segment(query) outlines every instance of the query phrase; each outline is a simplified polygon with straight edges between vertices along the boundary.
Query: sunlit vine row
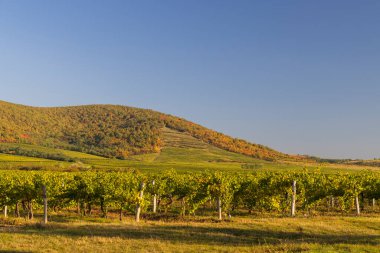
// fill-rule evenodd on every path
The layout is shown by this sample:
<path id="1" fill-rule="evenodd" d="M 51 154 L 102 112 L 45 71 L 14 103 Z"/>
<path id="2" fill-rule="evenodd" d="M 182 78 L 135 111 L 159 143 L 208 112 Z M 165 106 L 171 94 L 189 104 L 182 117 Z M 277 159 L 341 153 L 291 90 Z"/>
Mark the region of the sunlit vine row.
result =
<path id="1" fill-rule="evenodd" d="M 285 213 L 289 211 L 292 192 L 292 182 L 297 181 L 297 209 L 304 212 L 320 211 L 332 208 L 342 212 L 349 212 L 354 206 L 354 198 L 359 196 L 363 205 L 364 200 L 373 200 L 373 206 L 380 197 L 380 177 L 379 173 L 364 172 L 356 174 L 344 174 L 330 175 L 319 173 L 260 173 L 245 175 L 234 175 L 217 172 L 210 172 L 190 174 L 177 174 L 174 170 L 159 175 L 155 174 L 143 174 L 136 172 L 87 172 L 75 173 L 3 171 L 0 175 L 0 208 L 7 206 L 13 215 L 33 218 L 33 210 L 41 210 L 42 204 L 42 186 L 46 186 L 49 206 L 50 211 L 74 210 L 80 215 L 90 215 L 95 210 L 104 217 L 108 216 L 109 212 L 118 213 L 121 220 L 125 213 L 134 213 L 138 204 L 144 212 L 152 213 L 152 207 L 153 195 L 156 202 L 157 212 L 184 215 L 195 215 L 202 209 L 215 210 L 217 204 L 225 217 L 246 212 L 272 212 Z M 140 191 L 144 191 L 143 198 L 139 197 Z M 144 182 L 144 189 L 140 188 Z"/>

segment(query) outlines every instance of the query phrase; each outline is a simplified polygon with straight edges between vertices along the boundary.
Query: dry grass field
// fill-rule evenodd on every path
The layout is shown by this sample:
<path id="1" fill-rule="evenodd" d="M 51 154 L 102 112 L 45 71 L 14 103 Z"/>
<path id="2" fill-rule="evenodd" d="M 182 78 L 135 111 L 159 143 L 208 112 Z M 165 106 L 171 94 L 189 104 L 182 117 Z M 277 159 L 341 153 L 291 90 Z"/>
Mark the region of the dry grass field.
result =
<path id="1" fill-rule="evenodd" d="M 302 252 L 380 252 L 380 216 L 364 217 L 347 217 L 325 216 L 323 217 L 303 217 L 291 218 L 269 217 L 233 218 L 227 221 L 219 222 L 209 218 L 188 218 L 184 220 L 157 221 L 151 220 L 144 220 L 136 224 L 130 217 L 122 222 L 97 218 L 77 220 L 71 220 L 67 218 L 57 218 L 45 226 L 41 225 L 36 221 L 30 223 L 20 219 L 2 220 L 0 224 L 0 252 L 161 252 Z"/>

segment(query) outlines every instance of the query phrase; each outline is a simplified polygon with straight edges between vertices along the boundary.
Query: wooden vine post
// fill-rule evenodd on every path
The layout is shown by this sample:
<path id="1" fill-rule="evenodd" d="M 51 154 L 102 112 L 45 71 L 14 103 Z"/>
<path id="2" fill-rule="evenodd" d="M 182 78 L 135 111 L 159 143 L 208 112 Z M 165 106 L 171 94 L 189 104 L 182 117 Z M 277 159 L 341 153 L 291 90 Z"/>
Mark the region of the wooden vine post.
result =
<path id="1" fill-rule="evenodd" d="M 220 220 L 222 220 L 222 209 L 221 198 L 219 197 L 218 196 L 217 201 L 218 216 L 219 221 Z"/>
<path id="2" fill-rule="evenodd" d="M 360 206 L 359 199 L 358 195 L 355 196 L 355 200 L 356 212 L 357 216 L 360 216 Z"/>
<path id="3" fill-rule="evenodd" d="M 9 206 L 5 205 L 3 210 L 4 214 L 4 218 L 7 218 L 8 216 L 8 207 Z"/>
<path id="4" fill-rule="evenodd" d="M 293 181 L 292 188 L 292 195 L 291 210 L 291 216 L 294 217 L 296 212 L 296 181 Z"/>
<path id="5" fill-rule="evenodd" d="M 46 224 L 48 223 L 48 209 L 47 196 L 46 187 L 44 184 L 42 187 L 43 198 L 44 206 L 44 219 L 43 223 Z"/>
<path id="6" fill-rule="evenodd" d="M 34 219 L 33 206 L 33 205 L 31 200 L 30 199 L 27 203 L 28 213 L 28 217 L 31 221 L 32 220 Z"/>
<path id="7" fill-rule="evenodd" d="M 15 216 L 19 218 L 20 217 L 19 206 L 19 202 L 16 202 L 15 207 Z"/>
<path id="8" fill-rule="evenodd" d="M 141 207 L 141 203 L 143 199 L 143 193 L 145 185 L 144 183 L 141 183 L 140 187 L 140 191 L 138 199 L 138 202 L 136 206 L 136 214 L 135 221 L 138 222 L 140 221 Z"/>
<path id="9" fill-rule="evenodd" d="M 153 213 L 156 213 L 157 209 L 157 196 L 158 195 L 154 194 L 153 199 Z M 152 182 L 153 188 L 155 184 L 155 180 L 153 180 Z"/>

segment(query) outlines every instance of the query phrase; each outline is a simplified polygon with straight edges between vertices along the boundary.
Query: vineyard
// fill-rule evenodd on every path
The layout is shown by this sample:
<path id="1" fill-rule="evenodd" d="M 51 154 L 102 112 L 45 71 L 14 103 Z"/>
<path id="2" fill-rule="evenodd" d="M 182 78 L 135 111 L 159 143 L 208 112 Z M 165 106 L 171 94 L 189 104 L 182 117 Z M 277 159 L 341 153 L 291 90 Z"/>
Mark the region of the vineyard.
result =
<path id="1" fill-rule="evenodd" d="M 379 173 L 365 172 L 354 174 L 334 174 L 310 173 L 306 171 L 301 173 L 281 173 L 225 174 L 218 172 L 212 172 L 185 174 L 178 174 L 174 171 L 166 172 L 160 175 L 154 174 L 142 174 L 136 171 L 126 172 L 84 172 L 80 173 L 3 171 L 0 174 L 0 204 L 3 208 L 5 216 L 26 217 L 32 220 L 35 212 L 39 212 L 45 208 L 46 219 L 49 212 L 71 211 L 81 216 L 97 215 L 105 218 L 117 215 L 121 221 L 125 215 L 135 215 L 137 222 L 140 218 L 140 213 L 159 213 L 168 215 L 191 216 L 202 214 L 216 215 L 218 219 L 225 219 L 232 216 L 237 216 L 257 211 L 262 212 L 270 212 L 288 215 L 294 215 L 298 212 L 311 215 L 315 212 L 322 212 L 333 211 L 345 214 L 355 213 L 359 215 L 360 211 L 375 212 L 379 209 L 376 201 L 380 198 L 380 177 Z"/>

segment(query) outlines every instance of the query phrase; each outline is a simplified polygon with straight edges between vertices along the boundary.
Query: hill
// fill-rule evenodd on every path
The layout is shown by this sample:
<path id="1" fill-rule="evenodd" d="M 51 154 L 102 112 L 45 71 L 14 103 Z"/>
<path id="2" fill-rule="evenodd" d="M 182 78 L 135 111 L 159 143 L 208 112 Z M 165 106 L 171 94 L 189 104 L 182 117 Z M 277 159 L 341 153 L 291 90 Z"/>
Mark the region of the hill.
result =
<path id="1" fill-rule="evenodd" d="M 151 110 L 115 105 L 94 105 L 44 108 L 19 105 L 0 101 L 0 143 L 7 143 L 27 144 L 82 152 L 104 157 L 126 159 L 132 155 L 160 153 L 166 147 L 175 147 L 175 135 L 195 139 L 199 141 L 197 145 L 210 145 L 216 148 L 259 159 L 271 161 L 278 160 L 303 160 L 305 157 L 287 155 L 267 147 L 231 137 L 217 132 L 181 118 Z M 166 138 L 169 134 L 174 138 Z"/>

